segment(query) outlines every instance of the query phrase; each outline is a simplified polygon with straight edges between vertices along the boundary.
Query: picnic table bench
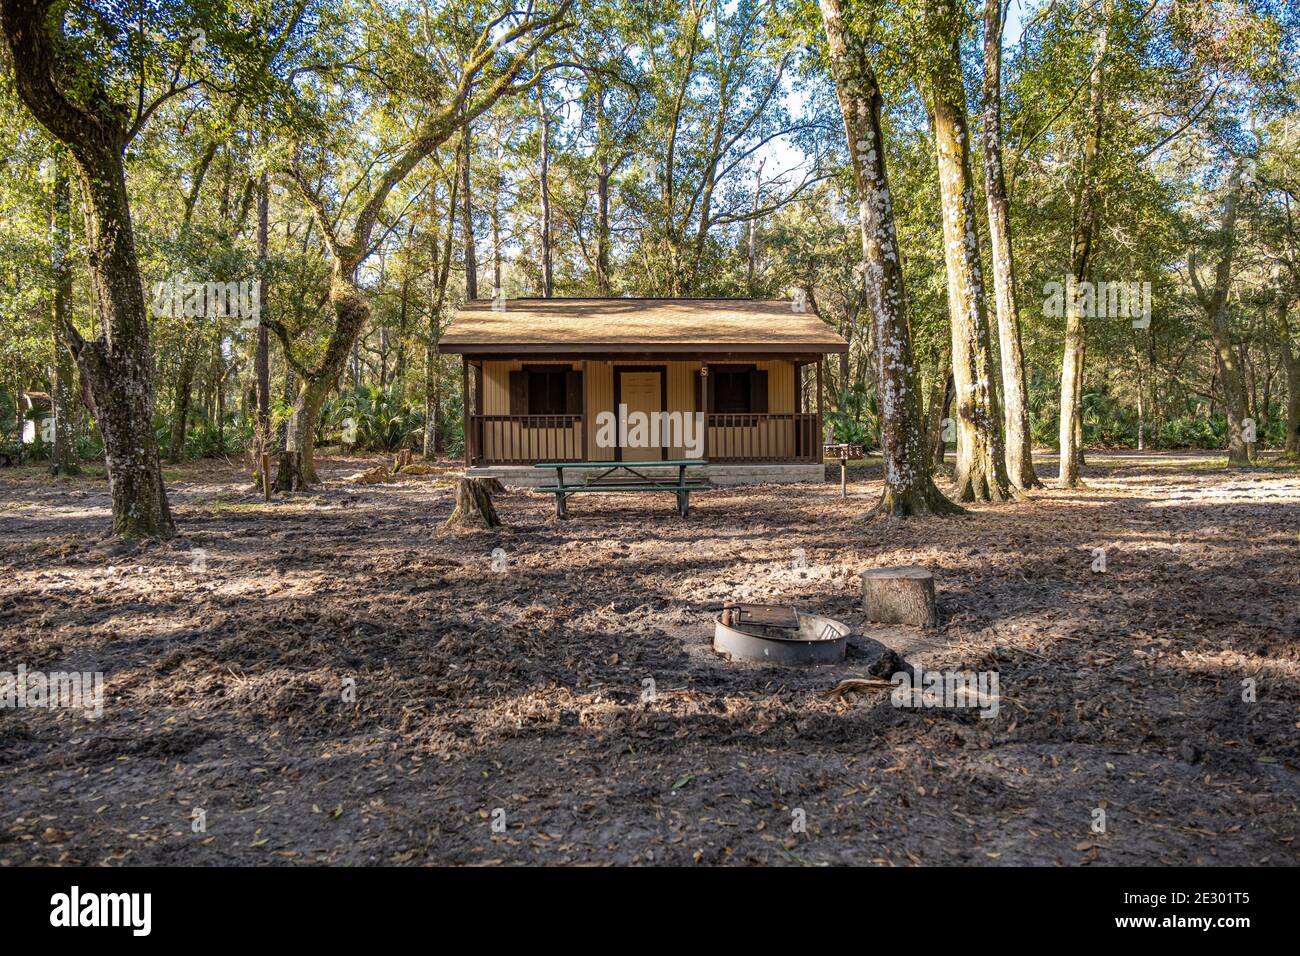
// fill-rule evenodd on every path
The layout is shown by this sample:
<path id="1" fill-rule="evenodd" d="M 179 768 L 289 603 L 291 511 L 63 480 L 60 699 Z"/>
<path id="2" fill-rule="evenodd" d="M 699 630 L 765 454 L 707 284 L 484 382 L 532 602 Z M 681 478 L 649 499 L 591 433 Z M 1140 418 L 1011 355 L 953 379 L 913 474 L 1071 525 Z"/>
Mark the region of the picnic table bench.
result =
<path id="1" fill-rule="evenodd" d="M 566 516 L 566 500 L 569 495 L 586 492 L 669 492 L 676 496 L 679 515 L 686 516 L 689 510 L 689 492 L 709 490 L 710 485 L 700 481 L 687 482 L 686 472 L 689 467 L 705 466 L 709 463 L 704 459 L 685 459 L 681 460 L 656 460 L 629 462 L 597 461 L 577 461 L 536 463 L 534 467 L 556 470 L 555 484 L 541 486 L 538 490 L 555 494 L 557 517 Z M 601 469 L 600 473 L 577 482 L 565 483 L 563 470 L 567 468 Z M 657 470 L 676 469 L 676 475 L 652 475 L 644 472 Z"/>

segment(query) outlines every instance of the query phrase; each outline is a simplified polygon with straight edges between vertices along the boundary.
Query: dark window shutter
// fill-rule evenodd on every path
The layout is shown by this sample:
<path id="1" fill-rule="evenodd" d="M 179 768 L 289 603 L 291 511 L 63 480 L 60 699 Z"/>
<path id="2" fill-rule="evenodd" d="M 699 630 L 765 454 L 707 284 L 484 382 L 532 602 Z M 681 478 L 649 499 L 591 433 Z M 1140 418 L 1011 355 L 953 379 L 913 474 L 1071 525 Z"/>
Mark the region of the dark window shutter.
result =
<path id="1" fill-rule="evenodd" d="M 510 415 L 528 415 L 528 373 L 521 370 L 509 372 Z"/>
<path id="2" fill-rule="evenodd" d="M 750 406 L 749 411 L 753 413 L 768 413 L 768 370 L 756 370 L 750 372 L 749 376 L 750 392 Z"/>
<path id="3" fill-rule="evenodd" d="M 583 384 L 581 371 L 571 370 L 565 373 L 566 391 L 566 414 L 575 415 L 583 414 L 582 401 Z"/>

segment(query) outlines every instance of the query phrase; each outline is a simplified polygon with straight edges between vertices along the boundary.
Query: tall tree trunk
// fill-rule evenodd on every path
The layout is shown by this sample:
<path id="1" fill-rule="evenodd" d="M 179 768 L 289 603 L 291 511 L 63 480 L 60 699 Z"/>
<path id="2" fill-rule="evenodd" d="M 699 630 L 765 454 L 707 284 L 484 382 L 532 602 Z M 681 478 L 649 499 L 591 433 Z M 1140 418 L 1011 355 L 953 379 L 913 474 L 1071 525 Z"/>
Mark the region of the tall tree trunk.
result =
<path id="1" fill-rule="evenodd" d="M 1283 362 L 1287 385 L 1286 436 L 1284 450 L 1287 456 L 1300 456 L 1300 344 L 1292 343 L 1291 332 L 1288 320 L 1289 300 L 1283 294 L 1278 305 L 1278 318 Z"/>
<path id="2" fill-rule="evenodd" d="M 540 233 L 540 259 L 542 294 L 544 298 L 552 298 L 554 289 L 552 263 L 551 217 L 549 185 L 550 145 L 550 119 L 545 101 L 545 86 L 543 78 L 539 78 L 537 86 L 538 98 L 537 104 L 540 130 L 540 158 L 539 181 L 541 212 Z"/>
<path id="3" fill-rule="evenodd" d="M 436 419 L 437 341 L 435 337 L 434 319 L 431 317 L 425 345 L 425 370 L 423 386 L 425 417 L 422 439 L 422 455 L 430 461 L 436 456 L 437 444 L 437 423 Z"/>
<path id="4" fill-rule="evenodd" d="M 51 400 L 54 423 L 52 468 L 63 474 L 75 474 L 80 470 L 76 453 L 73 427 L 76 387 L 74 380 L 75 362 L 64 327 L 71 322 L 70 310 L 73 278 L 70 257 L 70 175 L 66 161 L 60 153 L 55 159 L 50 223 L 54 284 L 52 302 L 53 350 L 54 357 Z"/>
<path id="5" fill-rule="evenodd" d="M 1094 254 L 1100 211 L 1098 164 L 1103 131 L 1104 105 L 1104 60 L 1106 53 L 1111 2 L 1103 0 L 1089 78 L 1088 124 L 1085 133 L 1072 230 L 1071 270 L 1077 288 L 1088 279 Z M 1066 295 L 1066 323 L 1061 382 L 1058 438 L 1059 448 L 1059 483 L 1061 487 L 1072 488 L 1081 486 L 1080 470 L 1082 455 L 1081 403 L 1085 352 L 1085 332 L 1080 300 L 1077 295 Z"/>
<path id="6" fill-rule="evenodd" d="M 504 290 L 502 284 L 502 250 L 500 226 L 500 197 L 504 190 L 504 177 L 501 171 L 504 158 L 504 153 L 501 143 L 499 129 L 494 127 L 494 145 L 493 188 L 490 207 L 493 274 L 493 297 L 504 296 Z"/>
<path id="7" fill-rule="evenodd" d="M 610 202 L 610 179 L 612 175 L 607 165 L 602 165 L 597 175 L 597 192 L 598 204 L 596 244 L 597 248 L 596 261 L 597 285 L 600 296 L 609 297 L 612 293 L 610 220 L 609 216 Z"/>
<path id="8" fill-rule="evenodd" d="M 953 367 L 959 439 L 954 483 L 949 493 L 956 501 L 1003 501 L 1014 497 L 1006 470 L 1002 425 L 983 290 L 977 224 L 970 169 L 964 86 L 961 70 L 957 6 L 951 0 L 932 2 L 930 24 L 946 45 L 946 55 L 931 77 L 935 139 L 943 214 L 945 261 L 947 267 Z"/>
<path id="9" fill-rule="evenodd" d="M 1145 376 L 1140 353 L 1135 356 L 1136 391 L 1137 417 L 1137 449 L 1141 451 L 1145 450 L 1146 410 L 1145 391 Z"/>
<path id="10" fill-rule="evenodd" d="M 986 0 L 984 16 L 983 143 L 986 199 L 1001 363 L 1007 477 L 1018 488 L 1023 490 L 1042 486 L 1033 465 L 1021 331 L 1016 295 L 1015 269 L 1010 238 L 1009 203 L 1003 167 L 1001 127 L 1001 64 L 1004 0 Z"/>
<path id="11" fill-rule="evenodd" d="M 425 457 L 431 459 L 436 456 L 438 449 L 438 430 L 441 408 L 441 382 L 438 373 L 436 348 L 442 332 L 442 318 L 450 273 L 453 215 L 448 217 L 448 233 L 442 245 L 441 262 L 439 266 L 438 233 L 434 230 L 431 263 L 438 267 L 431 295 L 429 326 L 426 341 L 426 362 L 424 387 L 425 421 L 422 450 Z M 449 190 L 448 209 L 454 211 L 457 204 L 457 187 L 459 179 L 455 176 Z"/>
<path id="12" fill-rule="evenodd" d="M 215 413 L 217 429 L 217 455 L 224 455 L 225 451 L 224 440 L 224 431 L 226 403 L 225 384 L 228 371 L 223 365 L 219 365 L 215 393 Z M 217 347 L 219 357 L 221 345 L 219 337 Z"/>
<path id="13" fill-rule="evenodd" d="M 175 464 L 181 462 L 184 455 L 185 442 L 194 376 L 197 368 L 198 358 L 198 343 L 193 340 L 200 334 L 199 323 L 195 323 L 180 345 L 181 351 L 181 359 L 173 389 L 173 405 L 167 459 L 168 463 Z"/>
<path id="14" fill-rule="evenodd" d="M 471 161 L 472 154 L 471 129 L 468 124 L 463 131 L 463 148 L 465 152 L 465 158 L 461 165 L 461 190 L 463 225 L 463 252 L 465 276 L 466 298 L 471 301 L 478 299 L 477 280 L 477 262 L 473 220 L 471 186 Z"/>
<path id="15" fill-rule="evenodd" d="M 950 349 L 944 349 L 935 370 L 935 378 L 931 385 L 930 396 L 927 406 L 926 421 L 927 446 L 930 450 L 932 471 L 940 471 L 944 465 L 946 450 L 943 422 L 948 416 L 954 394 L 953 378 L 951 368 Z"/>
<path id="16" fill-rule="evenodd" d="M 261 322 L 258 315 L 254 361 L 256 400 L 256 432 L 254 446 L 257 458 L 255 468 L 260 483 L 269 477 L 262 474 L 263 463 L 270 454 L 270 397 L 269 334 L 266 325 Z M 257 199 L 257 254 L 258 262 L 259 308 L 265 308 L 267 301 L 267 287 L 265 278 L 269 245 L 269 185 L 266 171 L 259 177 Z"/>
<path id="17" fill-rule="evenodd" d="M 757 265 L 757 245 L 758 211 L 760 207 L 762 172 L 765 162 L 765 158 L 760 160 L 755 177 L 755 181 L 748 232 L 747 277 L 746 287 L 749 295 L 755 295 L 754 285 Z"/>
<path id="18" fill-rule="evenodd" d="M 599 295 L 607 297 L 611 295 L 612 286 L 610 248 L 611 244 L 610 229 L 610 183 L 612 176 L 608 138 L 608 125 L 605 110 L 605 90 L 602 84 L 596 95 L 597 146 L 595 151 L 597 188 L 596 261 L 596 279 Z"/>
<path id="19" fill-rule="evenodd" d="M 819 0 L 836 89 L 841 106 L 858 195 L 858 207 L 864 257 L 865 305 L 874 325 L 881 414 L 881 439 L 885 470 L 885 490 L 876 512 L 894 516 L 958 513 L 964 510 L 945 497 L 933 483 L 929 467 L 910 331 L 907 320 L 904 282 L 893 216 L 893 203 L 888 181 L 880 122 L 881 94 L 863 36 L 845 29 L 840 0 Z"/>
<path id="20" fill-rule="evenodd" d="M 500 228 L 500 214 L 498 198 L 494 195 L 492 209 L 492 220 L 491 224 L 493 251 L 493 287 L 494 297 L 504 295 L 502 283 L 501 247 Z"/>
<path id="21" fill-rule="evenodd" d="M 75 357 L 89 375 L 99 425 L 105 443 L 114 535 L 125 537 L 168 537 L 175 532 L 163 481 L 157 441 L 153 429 L 155 367 L 125 179 L 124 151 L 131 137 L 121 118 L 124 114 L 100 88 L 87 100 L 97 106 L 83 106 L 67 97 L 58 84 L 65 72 L 59 62 L 63 40 L 61 22 L 50 17 L 50 0 L 2 0 L 0 18 L 10 50 L 15 90 L 32 114 L 70 152 L 82 192 L 93 297 L 100 322 L 100 336 L 86 342 L 68 322 L 65 326 Z"/>
<path id="22" fill-rule="evenodd" d="M 297 377 L 292 368 L 286 365 L 283 388 L 281 394 L 281 400 L 284 406 L 291 406 L 298 393 L 298 386 Z M 276 428 L 276 434 L 275 438 L 277 451 L 282 454 L 289 450 L 289 425 L 288 418 L 282 418 Z"/>
<path id="23" fill-rule="evenodd" d="M 1249 466 L 1249 452 L 1245 438 L 1244 421 L 1249 414 L 1248 394 L 1241 366 L 1232 342 L 1229 303 L 1236 238 L 1236 224 L 1243 171 L 1239 160 L 1229 176 L 1218 243 L 1219 258 L 1215 268 L 1213 288 L 1206 290 L 1200 281 L 1194 254 L 1189 257 L 1188 272 L 1197 296 L 1209 320 L 1214 341 L 1216 367 L 1222 391 L 1228 428 L 1228 466 Z"/>
<path id="24" fill-rule="evenodd" d="M 411 275 L 408 271 L 403 278 L 400 289 L 400 303 L 398 332 L 394 370 L 392 381 L 397 393 L 399 401 L 405 398 L 405 382 L 407 366 L 407 351 L 406 346 L 410 309 L 409 296 L 411 279 Z"/>
<path id="25" fill-rule="evenodd" d="M 1082 405 L 1084 390 L 1084 373 L 1086 369 L 1087 341 L 1086 336 L 1080 345 L 1078 362 L 1079 374 L 1076 379 L 1075 403 L 1077 411 L 1075 418 L 1075 458 L 1080 468 L 1086 465 L 1085 433 L 1083 424 Z"/>

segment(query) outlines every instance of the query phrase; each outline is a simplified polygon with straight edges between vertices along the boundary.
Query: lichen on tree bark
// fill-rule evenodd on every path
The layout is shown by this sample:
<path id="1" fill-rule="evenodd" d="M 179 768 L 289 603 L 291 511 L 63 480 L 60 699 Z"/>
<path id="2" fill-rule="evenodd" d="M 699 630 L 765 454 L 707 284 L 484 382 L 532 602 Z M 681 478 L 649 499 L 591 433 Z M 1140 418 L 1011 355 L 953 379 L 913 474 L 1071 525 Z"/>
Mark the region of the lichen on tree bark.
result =
<path id="1" fill-rule="evenodd" d="M 837 94 L 841 106 L 858 195 L 859 219 L 862 237 L 866 308 L 874 327 L 881 417 L 881 439 L 886 486 L 875 513 L 896 517 L 927 514 L 950 514 L 963 512 L 934 485 L 929 466 L 910 330 L 907 319 L 904 282 L 895 227 L 880 124 L 881 94 L 865 42 L 857 30 L 846 30 L 841 0 L 819 0 Z"/>
<path id="2" fill-rule="evenodd" d="M 124 152 L 136 129 L 124 125 L 131 113 L 112 101 L 100 80 L 61 61 L 61 22 L 51 17 L 51 0 L 5 0 L 0 5 L 0 22 L 9 48 L 16 93 L 40 124 L 68 150 L 81 190 L 93 299 L 99 320 L 100 336 L 86 341 L 69 321 L 62 327 L 81 370 L 88 377 L 99 427 L 104 440 L 114 534 L 124 537 L 168 537 L 175 531 L 165 491 L 153 422 L 154 400 L 154 361 L 125 178 Z M 73 97 L 60 83 L 70 80 L 89 86 L 90 96 Z"/>
<path id="3" fill-rule="evenodd" d="M 985 301 L 969 152 L 969 137 L 959 47 L 958 12 L 951 0 L 932 0 L 928 24 L 937 37 L 945 35 L 928 77 L 942 204 L 945 260 L 947 268 L 958 447 L 955 476 L 949 494 L 957 501 L 1004 501 L 1017 497 L 1006 472 L 1001 413 L 992 356 L 990 331 Z"/>

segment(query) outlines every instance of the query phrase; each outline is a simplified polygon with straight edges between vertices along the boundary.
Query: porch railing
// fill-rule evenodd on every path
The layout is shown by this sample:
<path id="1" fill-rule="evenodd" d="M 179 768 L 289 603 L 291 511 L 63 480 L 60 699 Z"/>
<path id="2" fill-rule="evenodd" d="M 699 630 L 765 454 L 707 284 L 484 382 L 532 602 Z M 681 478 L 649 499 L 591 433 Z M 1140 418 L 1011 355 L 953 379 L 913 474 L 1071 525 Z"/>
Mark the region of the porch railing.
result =
<path id="1" fill-rule="evenodd" d="M 782 462 L 815 463 L 822 459 L 817 413 L 714 413 L 706 416 L 705 456 L 713 463 L 747 463 Z"/>
<path id="2" fill-rule="evenodd" d="M 705 458 L 717 463 L 814 463 L 821 460 L 821 443 L 817 413 L 714 413 L 706 416 Z M 582 461 L 586 452 L 583 441 L 584 415 L 469 415 L 466 448 L 469 464 L 529 465 L 542 461 Z"/>
<path id="3" fill-rule="evenodd" d="M 492 464 L 531 464 L 544 461 L 583 461 L 583 439 L 584 415 L 470 415 L 466 446 L 467 456 L 471 465 Z"/>

